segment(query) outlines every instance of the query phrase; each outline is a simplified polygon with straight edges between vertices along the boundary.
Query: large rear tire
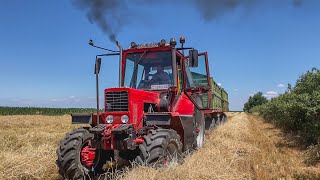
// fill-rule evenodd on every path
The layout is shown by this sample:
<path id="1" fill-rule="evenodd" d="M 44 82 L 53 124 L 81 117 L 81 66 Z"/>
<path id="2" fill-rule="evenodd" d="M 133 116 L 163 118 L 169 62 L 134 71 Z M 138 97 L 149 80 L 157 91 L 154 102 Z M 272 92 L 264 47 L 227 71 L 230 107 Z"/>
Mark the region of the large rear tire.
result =
<path id="1" fill-rule="evenodd" d="M 89 178 L 97 173 L 103 173 L 102 167 L 106 160 L 109 153 L 100 150 L 100 148 L 96 148 L 94 164 L 92 167 L 87 167 L 81 163 L 81 152 L 84 147 L 87 146 L 90 140 L 95 136 L 87 130 L 83 128 L 79 128 L 74 130 L 66 135 L 66 136 L 60 143 L 60 147 L 56 150 L 58 158 L 56 161 L 56 163 L 59 169 L 59 173 L 63 178 L 70 179 L 85 179 Z M 93 168 L 95 174 L 92 173 Z"/>
<path id="2" fill-rule="evenodd" d="M 197 129 L 195 143 L 194 147 L 195 149 L 200 148 L 204 145 L 205 135 L 205 121 L 204 112 L 195 108 L 196 128 Z"/>
<path id="3" fill-rule="evenodd" d="M 171 129 L 158 129 L 154 130 L 150 130 L 147 135 L 144 136 L 144 143 L 139 145 L 140 152 L 138 156 L 136 157 L 136 161 L 138 164 L 145 165 L 153 165 L 162 166 L 167 164 L 171 162 L 172 161 L 177 161 L 181 158 L 182 150 L 182 144 L 180 138 L 180 137 L 177 133 L 177 132 Z"/>

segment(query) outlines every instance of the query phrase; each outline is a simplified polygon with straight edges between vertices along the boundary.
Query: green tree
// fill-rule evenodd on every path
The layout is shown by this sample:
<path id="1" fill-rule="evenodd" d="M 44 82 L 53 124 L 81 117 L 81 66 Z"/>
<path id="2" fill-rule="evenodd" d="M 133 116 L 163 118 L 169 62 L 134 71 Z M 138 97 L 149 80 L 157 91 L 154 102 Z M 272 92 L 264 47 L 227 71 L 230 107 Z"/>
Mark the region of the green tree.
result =
<path id="1" fill-rule="evenodd" d="M 246 112 L 249 112 L 250 109 L 256 106 L 258 106 L 264 104 L 268 102 L 268 99 L 265 97 L 264 97 L 262 92 L 259 92 L 255 94 L 254 95 L 249 97 L 248 102 L 245 103 L 244 106 L 243 110 Z"/>
<path id="2" fill-rule="evenodd" d="M 270 102 L 265 105 L 263 109 L 259 112 L 267 121 L 271 122 L 285 130 L 291 132 L 296 132 L 308 143 L 320 144 L 320 69 L 314 68 L 301 75 L 296 82 L 296 85 L 293 87 L 288 86 L 287 92 L 280 96 L 272 99 Z"/>

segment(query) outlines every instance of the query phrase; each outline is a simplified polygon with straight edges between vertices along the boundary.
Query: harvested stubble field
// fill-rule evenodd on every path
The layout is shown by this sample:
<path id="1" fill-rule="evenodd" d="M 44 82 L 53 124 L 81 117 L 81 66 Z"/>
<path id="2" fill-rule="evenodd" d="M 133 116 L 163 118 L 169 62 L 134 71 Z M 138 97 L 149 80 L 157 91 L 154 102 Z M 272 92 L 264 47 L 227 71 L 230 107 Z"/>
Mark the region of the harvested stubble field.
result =
<path id="1" fill-rule="evenodd" d="M 303 162 L 305 158 L 304 151 L 296 145 L 296 142 L 271 125 L 254 116 L 248 115 L 244 113 L 228 113 L 229 121 L 222 126 L 216 128 L 207 133 L 206 138 L 206 143 L 204 147 L 186 157 L 182 165 L 171 165 L 168 167 L 157 169 L 146 167 L 136 167 L 132 169 L 128 169 L 123 173 L 114 173 L 111 175 L 117 179 L 186 179 L 278 179 L 280 178 L 291 179 L 299 178 L 304 179 L 320 179 L 320 165 L 312 166 L 308 166 Z M 76 127 L 70 124 L 70 116 L 0 116 L 0 156 L 1 160 L 0 165 L 0 179 L 57 179 L 58 177 L 55 161 L 56 157 L 55 152 L 59 141 L 65 133 Z"/>

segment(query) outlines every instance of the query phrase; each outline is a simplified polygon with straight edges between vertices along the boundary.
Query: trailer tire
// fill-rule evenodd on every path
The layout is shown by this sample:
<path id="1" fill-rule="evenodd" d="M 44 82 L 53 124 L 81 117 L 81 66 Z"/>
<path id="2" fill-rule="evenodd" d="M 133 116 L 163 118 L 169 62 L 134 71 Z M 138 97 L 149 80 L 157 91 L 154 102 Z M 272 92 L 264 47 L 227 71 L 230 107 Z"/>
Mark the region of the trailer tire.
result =
<path id="1" fill-rule="evenodd" d="M 149 130 L 148 134 L 144 136 L 143 135 L 144 142 L 139 145 L 140 154 L 136 157 L 135 161 L 139 164 L 142 165 L 152 165 L 161 166 L 166 165 L 172 161 L 176 161 L 178 162 L 181 157 L 182 153 L 182 145 L 180 137 L 175 130 L 169 129 L 157 129 L 153 130 Z"/>
<path id="2" fill-rule="evenodd" d="M 64 139 L 60 141 L 60 145 L 56 152 L 58 157 L 56 161 L 59 170 L 59 174 L 64 178 L 69 179 L 85 179 L 93 175 L 91 169 L 87 169 L 81 162 L 80 158 L 80 154 L 84 145 L 95 136 L 87 130 L 83 128 L 79 128 L 74 130 L 66 135 Z M 103 164 L 104 164 L 102 159 L 106 159 L 105 156 L 109 153 L 102 153 L 102 151 L 96 150 L 96 156 L 100 158 L 95 158 L 94 168 L 96 171 L 96 173 L 101 173 Z"/>
<path id="3" fill-rule="evenodd" d="M 205 119 L 205 130 L 209 130 L 214 127 L 215 127 L 215 119 L 209 116 L 208 115 Z"/>
<path id="4" fill-rule="evenodd" d="M 222 120 L 223 124 L 227 122 L 228 120 L 227 116 L 224 114 L 222 116 Z"/>
<path id="5" fill-rule="evenodd" d="M 221 117 L 219 114 L 218 117 L 217 115 L 215 119 L 216 125 L 216 126 L 220 126 L 222 124 Z"/>

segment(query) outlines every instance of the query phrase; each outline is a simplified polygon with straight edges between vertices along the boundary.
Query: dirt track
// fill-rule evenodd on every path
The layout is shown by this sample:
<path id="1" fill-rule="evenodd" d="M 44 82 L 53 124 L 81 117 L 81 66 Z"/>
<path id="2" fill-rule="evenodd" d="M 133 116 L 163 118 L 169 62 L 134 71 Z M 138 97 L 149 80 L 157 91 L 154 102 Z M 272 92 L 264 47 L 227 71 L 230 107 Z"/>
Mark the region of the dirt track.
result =
<path id="1" fill-rule="evenodd" d="M 228 113 L 229 120 L 227 123 L 208 132 L 206 136 L 206 143 L 203 148 L 186 157 L 182 165 L 173 164 L 167 168 L 157 169 L 146 167 L 136 167 L 123 174 L 117 173 L 111 174 L 116 178 L 126 179 L 130 180 L 135 179 L 248 179 L 274 179 L 284 178 L 288 179 L 297 178 L 313 179 L 320 178 L 320 164 L 316 167 L 309 167 L 304 164 L 304 151 L 297 146 L 296 142 L 285 136 L 278 129 L 254 116 L 248 115 L 244 113 Z M 58 145 L 59 139 L 63 137 L 65 132 L 70 131 L 74 126 L 70 125 L 70 116 L 59 116 L 55 117 L 49 116 L 0 116 L 0 159 L 0 179 L 57 179 L 57 170 L 55 164 L 55 150 Z"/>
<path id="2" fill-rule="evenodd" d="M 229 121 L 225 124 L 207 133 L 206 143 L 204 147 L 186 158 L 184 164 L 157 170 L 150 168 L 137 168 L 128 173 L 124 178 L 128 179 L 276 179 L 283 178 L 287 179 L 298 178 L 302 178 L 311 179 L 320 178 L 320 167 L 307 167 L 303 162 L 304 158 L 302 150 L 295 146 L 294 142 L 286 138 L 280 131 L 269 124 L 254 116 L 248 115 L 244 113 L 228 113 Z"/>

